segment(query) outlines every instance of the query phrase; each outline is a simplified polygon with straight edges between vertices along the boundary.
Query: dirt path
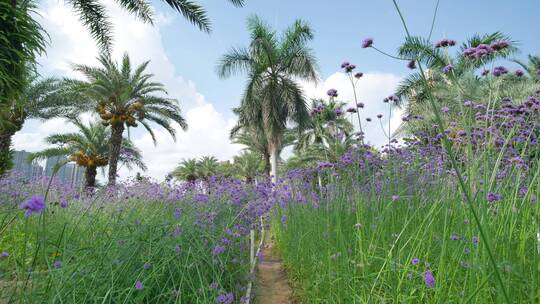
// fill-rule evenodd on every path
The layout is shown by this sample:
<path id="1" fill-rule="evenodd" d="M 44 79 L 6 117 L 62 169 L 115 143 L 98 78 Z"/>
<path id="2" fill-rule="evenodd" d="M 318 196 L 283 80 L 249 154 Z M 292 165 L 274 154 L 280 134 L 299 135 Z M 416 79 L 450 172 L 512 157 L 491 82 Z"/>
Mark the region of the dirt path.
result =
<path id="1" fill-rule="evenodd" d="M 259 264 L 257 274 L 257 283 L 255 303 L 258 304 L 282 304 L 293 303 L 292 298 L 292 292 L 288 282 L 287 277 L 282 267 L 282 264 L 280 258 L 276 256 L 272 249 L 272 244 L 268 243 L 262 251 L 263 255 L 263 259 Z"/>

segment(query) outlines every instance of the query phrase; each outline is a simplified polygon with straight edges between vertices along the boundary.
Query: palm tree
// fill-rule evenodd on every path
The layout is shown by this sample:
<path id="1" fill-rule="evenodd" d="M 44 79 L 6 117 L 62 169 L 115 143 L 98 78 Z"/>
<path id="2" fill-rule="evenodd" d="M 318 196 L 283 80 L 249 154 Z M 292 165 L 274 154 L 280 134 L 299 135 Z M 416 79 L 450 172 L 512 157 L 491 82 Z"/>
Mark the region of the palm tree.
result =
<path id="1" fill-rule="evenodd" d="M 284 134 L 287 129 L 287 123 L 295 123 L 299 129 L 303 129 L 309 118 L 305 97 L 299 84 L 298 80 L 318 81 L 316 62 L 311 49 L 307 47 L 307 42 L 313 38 L 313 34 L 309 26 L 302 21 L 298 20 L 279 37 L 275 31 L 257 17 L 250 17 L 248 21 L 248 28 L 251 33 L 251 42 L 249 48 L 233 48 L 229 53 L 225 54 L 219 63 L 217 70 L 220 77 L 225 78 L 239 72 L 244 72 L 248 74 L 248 83 L 243 96 L 239 120 L 254 128 L 261 122 L 269 148 L 271 167 L 271 172 L 273 179 L 277 179 L 277 164 Z"/>
<path id="2" fill-rule="evenodd" d="M 196 159 L 192 158 L 193 159 L 186 159 L 181 162 L 173 171 L 171 174 L 172 176 L 185 181 L 192 182 L 198 179 L 199 179 L 199 169 L 198 162 Z"/>
<path id="3" fill-rule="evenodd" d="M 513 59 L 512 61 L 518 64 L 527 72 L 530 77 L 534 79 L 538 82 L 540 82 L 540 55 L 528 55 L 528 62 L 526 63 L 517 59 Z"/>
<path id="4" fill-rule="evenodd" d="M 70 121 L 77 127 L 78 131 L 73 133 L 57 134 L 48 136 L 45 140 L 48 144 L 55 145 L 57 147 L 48 148 L 42 151 L 30 154 L 28 161 L 43 160 L 55 156 L 63 156 L 67 157 L 78 165 L 85 168 L 85 188 L 91 188 L 95 187 L 97 170 L 98 168 L 107 166 L 109 149 L 107 143 L 111 136 L 110 129 L 97 122 L 86 125 L 76 119 Z M 119 161 L 124 164 L 130 169 L 135 165 L 145 171 L 146 167 L 142 161 L 141 151 L 137 149 L 129 139 L 123 139 Z"/>
<path id="5" fill-rule="evenodd" d="M 39 79 L 35 74 L 26 80 L 23 90 L 13 102 L 0 104 L 0 175 L 10 169 L 11 165 L 11 157 L 10 148 L 13 135 L 22 128 L 26 119 L 49 119 L 55 117 L 67 116 L 71 115 L 77 111 L 77 107 L 72 104 L 68 94 L 63 92 L 59 81 L 53 78 Z"/>
<path id="6" fill-rule="evenodd" d="M 255 178 L 259 172 L 263 171 L 263 161 L 260 154 L 256 152 L 247 152 L 245 151 L 239 155 L 234 157 L 234 169 L 238 176 L 242 178 L 246 183 L 252 183 Z"/>
<path id="7" fill-rule="evenodd" d="M 219 163 L 217 159 L 213 156 L 204 156 L 199 159 L 197 166 L 198 165 L 197 170 L 199 178 L 204 179 L 202 180 L 208 181 L 210 177 L 214 176 L 218 174 L 219 167 Z"/>
<path id="8" fill-rule="evenodd" d="M 112 44 L 112 40 L 111 36 L 112 28 L 105 5 L 99 0 L 65 0 L 79 16 L 80 20 L 90 31 L 90 33 L 97 41 L 102 50 L 109 54 Z M 211 32 L 211 24 L 206 12 L 202 6 L 190 0 L 161 0 L 166 4 L 185 17 L 188 21 L 196 26 L 201 30 L 207 32 Z M 130 13 L 140 20 L 147 23 L 154 24 L 154 14 L 150 0 L 114 0 L 118 6 Z M 11 6 L 16 7 L 25 5 L 35 2 L 30 0 L 11 0 Z M 237 7 L 243 6 L 245 0 L 227 0 Z M 9 1 L 3 1 L 7 7 Z"/>
<path id="9" fill-rule="evenodd" d="M 336 136 L 349 136 L 353 129 L 352 123 L 345 118 L 345 113 L 342 109 L 345 103 L 336 101 L 332 98 L 328 103 L 323 100 L 312 100 L 312 109 L 310 119 L 305 129 L 299 135 L 295 145 L 295 150 L 297 151 L 306 150 L 309 146 L 318 145 L 328 146 L 330 142 L 334 140 Z"/>
<path id="10" fill-rule="evenodd" d="M 73 91 L 77 92 L 86 102 L 86 106 L 81 105 L 81 111 L 95 110 L 100 116 L 104 125 L 111 127 L 111 135 L 109 143 L 109 165 L 108 180 L 110 186 L 116 184 L 117 165 L 123 138 L 123 133 L 126 128 L 137 127 L 139 123 L 147 130 L 156 144 L 155 135 L 149 122 L 153 122 L 167 130 L 175 141 L 176 132 L 170 122 L 176 122 L 183 130 L 187 130 L 187 124 L 181 113 L 177 100 L 154 95 L 156 93 L 166 94 L 166 91 L 161 83 L 150 81 L 153 75 L 145 72 L 149 60 L 132 70 L 129 56 L 125 54 L 120 66 L 105 55 L 101 55 L 98 59 L 101 65 L 100 67 L 91 67 L 84 65 L 75 65 L 75 70 L 80 72 L 86 77 L 86 81 L 72 80 L 67 80 L 66 85 Z"/>

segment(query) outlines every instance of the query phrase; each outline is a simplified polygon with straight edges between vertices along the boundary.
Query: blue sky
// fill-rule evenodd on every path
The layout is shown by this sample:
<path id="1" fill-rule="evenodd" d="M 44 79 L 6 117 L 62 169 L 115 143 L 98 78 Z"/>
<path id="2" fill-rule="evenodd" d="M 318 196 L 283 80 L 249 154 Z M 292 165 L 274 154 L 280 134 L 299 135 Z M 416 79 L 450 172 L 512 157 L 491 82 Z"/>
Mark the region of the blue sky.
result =
<path id="1" fill-rule="evenodd" d="M 146 174 L 160 180 L 182 159 L 211 154 L 222 160 L 232 159 L 243 147 L 229 143 L 228 133 L 236 120 L 230 109 L 238 105 L 246 80 L 242 75 L 225 80 L 217 78 L 215 67 L 220 57 L 232 47 L 248 46 L 249 34 L 246 30 L 246 17 L 256 14 L 280 32 L 299 18 L 311 24 L 316 37 L 310 44 L 319 62 L 321 77 L 320 85 L 303 84 L 307 97 L 324 97 L 327 89 L 336 88 L 342 101 L 352 102 L 352 90 L 339 66 L 345 60 L 354 63 L 365 75 L 359 83 L 359 99 L 366 104 L 361 116 L 374 118 L 378 113 L 384 113 L 383 124 L 388 125 L 388 110 L 381 100 L 392 93 L 402 77 L 409 72 L 402 62 L 397 62 L 370 49 L 361 49 L 361 41 L 367 36 L 373 37 L 377 47 L 390 52 L 395 51 L 403 40 L 404 32 L 391 0 L 366 1 L 362 0 L 311 1 L 305 0 L 246 0 L 246 6 L 238 9 L 225 0 L 212 0 L 200 1 L 205 7 L 213 24 L 213 32 L 209 35 L 200 31 L 160 1 L 153 0 L 156 10 L 156 23 L 154 27 L 142 23 L 120 9 L 110 0 L 103 0 L 109 10 L 114 27 L 115 37 L 114 59 L 118 59 L 127 51 L 135 65 L 151 59 L 148 70 L 155 75 L 155 80 L 164 83 L 171 96 L 179 100 L 189 125 L 187 133 L 179 130 L 176 143 L 162 130 L 156 129 L 159 146 L 154 146 L 148 134 L 140 129 L 133 130 L 129 135 L 142 152 L 149 169 Z M 487 1 L 441 0 L 432 39 L 450 38 L 461 41 L 475 33 L 489 33 L 501 30 L 517 42 L 522 51 L 517 57 L 525 58 L 527 54 L 538 54 L 540 49 L 537 27 L 538 13 L 540 6 L 539 0 L 505 1 Z M 60 0 L 40 0 L 40 21 L 52 39 L 46 55 L 39 59 L 43 76 L 81 77 L 71 70 L 71 63 L 95 64 L 98 51 L 95 43 L 70 9 Z M 44 122 L 30 120 L 14 138 L 14 148 L 31 152 L 46 148 L 43 138 L 53 133 L 72 131 L 73 127 L 60 118 Z M 427 35 L 432 21 L 436 0 L 399 1 L 413 35 Z M 369 142 L 377 146 L 387 141 L 377 122 L 364 126 Z M 399 125 L 401 113 L 395 112 L 392 116 L 392 130 Z M 121 175 L 126 177 L 135 173 L 123 171 Z"/>
<path id="2" fill-rule="evenodd" d="M 219 79 L 214 72 L 215 65 L 220 56 L 232 46 L 246 46 L 250 40 L 245 28 L 246 18 L 256 13 L 275 28 L 281 30 L 299 18 L 309 22 L 315 31 L 315 38 L 311 44 L 319 61 L 321 72 L 324 78 L 339 70 L 340 63 L 345 59 L 354 63 L 363 71 L 376 71 L 400 74 L 406 74 L 407 70 L 402 63 L 384 57 L 374 51 L 360 49 L 360 43 L 365 36 L 373 36 L 377 46 L 384 50 L 395 51 L 404 38 L 404 31 L 391 0 L 368 1 L 364 0 L 313 1 L 305 0 L 247 0 L 244 8 L 235 8 L 225 0 L 203 1 L 213 22 L 213 34 L 206 35 L 189 26 L 185 20 L 178 18 L 162 29 L 163 40 L 167 53 L 181 74 L 194 81 L 199 89 L 223 112 L 236 104 L 242 91 L 242 77 L 233 78 L 226 80 Z M 518 42 L 522 52 L 518 57 L 523 57 L 530 53 L 534 54 L 540 50 L 537 26 L 540 2 L 536 0 L 507 1 L 497 0 L 466 1 L 461 0 L 441 0 L 433 34 L 433 40 L 446 37 L 461 41 L 475 33 L 488 33 L 501 30 Z M 428 35 L 436 2 L 424 0 L 398 1 L 413 35 Z M 160 10 L 171 12 L 159 1 L 154 1 Z"/>

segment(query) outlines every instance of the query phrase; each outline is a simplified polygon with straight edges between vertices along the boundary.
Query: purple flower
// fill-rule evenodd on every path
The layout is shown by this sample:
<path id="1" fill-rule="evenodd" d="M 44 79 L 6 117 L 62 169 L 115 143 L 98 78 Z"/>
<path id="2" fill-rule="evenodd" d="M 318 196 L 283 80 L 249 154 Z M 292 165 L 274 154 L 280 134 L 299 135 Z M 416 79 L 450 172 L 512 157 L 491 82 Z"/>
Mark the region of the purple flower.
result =
<path id="1" fill-rule="evenodd" d="M 429 288 L 434 288 L 435 286 L 435 278 L 433 274 L 430 270 L 428 270 L 423 274 L 424 280 L 425 285 Z"/>
<path id="2" fill-rule="evenodd" d="M 456 41 L 451 39 L 442 39 L 434 44 L 434 47 L 437 48 L 452 46 L 454 46 L 456 43 Z"/>
<path id="3" fill-rule="evenodd" d="M 145 264 L 144 262 L 143 269 L 147 270 L 151 268 L 152 266 L 150 263 L 146 262 Z"/>
<path id="4" fill-rule="evenodd" d="M 408 68 L 411 69 L 415 69 L 416 67 L 416 61 L 414 60 L 410 60 L 407 65 Z"/>
<path id="5" fill-rule="evenodd" d="M 348 62 L 344 62 L 341 64 L 341 68 L 343 68 L 343 69 L 350 65 L 350 63 Z"/>
<path id="6" fill-rule="evenodd" d="M 364 108 L 364 103 L 360 102 L 357 104 L 358 109 L 359 108 Z"/>
<path id="7" fill-rule="evenodd" d="M 368 122 L 371 122 L 372 119 L 368 117 L 369 118 L 366 118 L 367 123 Z"/>
<path id="8" fill-rule="evenodd" d="M 183 251 L 182 250 L 181 246 L 177 244 L 176 246 L 175 244 L 175 252 L 177 255 L 181 255 L 179 254 Z"/>
<path id="9" fill-rule="evenodd" d="M 473 245 L 478 245 L 480 241 L 479 237 L 475 236 L 473 236 L 472 241 Z"/>
<path id="10" fill-rule="evenodd" d="M 350 113 L 356 113 L 357 111 L 357 109 L 353 107 L 351 107 L 346 110 L 346 111 Z"/>
<path id="11" fill-rule="evenodd" d="M 350 64 L 348 65 L 344 68 L 347 73 L 349 73 L 353 71 L 356 67 L 354 64 Z"/>
<path id="12" fill-rule="evenodd" d="M 135 284 L 135 289 L 138 290 L 142 290 L 144 288 L 144 284 L 140 281 L 137 281 Z"/>
<path id="13" fill-rule="evenodd" d="M 62 201 L 61 199 L 60 206 L 62 208 L 66 208 L 68 207 L 68 203 L 67 200 L 63 199 Z"/>
<path id="14" fill-rule="evenodd" d="M 336 89 L 330 89 L 327 91 L 327 95 L 331 97 L 337 97 L 338 95 L 338 93 Z"/>
<path id="15" fill-rule="evenodd" d="M 284 223 L 286 223 L 288 218 L 286 217 L 288 216 L 284 215 L 281 217 L 281 222 Z"/>
<path id="16" fill-rule="evenodd" d="M 175 210 L 174 215 L 176 219 L 180 219 L 180 218 L 182 214 L 182 209 L 180 208 L 175 208 Z"/>
<path id="17" fill-rule="evenodd" d="M 497 201 L 501 200 L 502 196 L 498 194 L 497 193 L 489 192 L 486 197 L 488 202 L 490 203 L 497 202 Z"/>
<path id="18" fill-rule="evenodd" d="M 21 205 L 21 209 L 25 209 L 26 210 L 25 214 L 26 218 L 34 213 L 41 214 L 44 210 L 46 207 L 43 197 L 38 195 L 34 195 L 36 196 L 31 197 L 28 201 Z"/>
<path id="19" fill-rule="evenodd" d="M 383 116 L 382 114 L 377 114 L 377 118 L 381 119 Z"/>
<path id="20" fill-rule="evenodd" d="M 449 112 L 449 108 L 447 106 L 443 106 L 441 109 L 442 112 L 444 113 L 448 113 Z"/>
<path id="21" fill-rule="evenodd" d="M 362 77 L 363 77 L 363 73 L 362 72 L 358 72 L 353 76 L 357 79 L 358 79 Z"/>
<path id="22" fill-rule="evenodd" d="M 373 38 L 369 37 L 367 38 L 365 38 L 362 42 L 362 48 L 367 48 L 372 46 L 374 41 Z"/>
<path id="23" fill-rule="evenodd" d="M 445 74 L 447 74 L 451 72 L 454 68 L 455 67 L 451 64 L 450 64 L 446 65 L 446 66 L 442 68 L 442 72 Z"/>
<path id="24" fill-rule="evenodd" d="M 222 294 L 218 295 L 217 299 L 216 299 L 218 303 L 223 304 L 232 304 L 234 301 L 234 294 L 232 293 L 220 293 Z"/>
<path id="25" fill-rule="evenodd" d="M 508 71 L 505 67 L 501 66 L 500 66 L 493 68 L 492 74 L 497 77 L 501 76 L 508 73 Z"/>
<path id="26" fill-rule="evenodd" d="M 211 283 L 209 287 L 211 288 L 209 289 L 215 289 L 216 291 L 219 287 L 218 283 L 216 282 L 212 282 L 214 283 Z"/>
<path id="27" fill-rule="evenodd" d="M 0 253 L 0 258 L 5 258 L 9 257 L 9 253 L 5 251 L 4 251 Z"/>
<path id="28" fill-rule="evenodd" d="M 401 198 L 400 197 L 399 195 L 392 195 L 391 199 L 392 199 L 393 202 L 397 201 Z"/>
<path id="29" fill-rule="evenodd" d="M 411 264 L 414 265 L 418 265 L 419 263 L 419 259 L 416 257 L 415 257 L 411 260 Z"/>
<path id="30" fill-rule="evenodd" d="M 225 251 L 225 247 L 220 245 L 216 245 L 218 246 L 215 246 L 212 252 L 213 255 L 216 256 L 221 254 Z"/>
<path id="31" fill-rule="evenodd" d="M 452 235 L 451 234 L 450 239 L 455 241 L 456 240 L 460 240 L 463 238 L 460 236 L 456 235 Z"/>
<path id="32" fill-rule="evenodd" d="M 520 69 L 519 69 L 515 71 L 515 75 L 518 77 L 520 77 L 524 76 L 524 71 Z"/>
<path id="33" fill-rule="evenodd" d="M 60 261 L 56 261 L 51 265 L 55 268 L 59 268 L 63 266 L 63 263 Z"/>
<path id="34" fill-rule="evenodd" d="M 490 45 L 491 49 L 495 50 L 496 51 L 501 50 L 508 47 L 510 44 L 506 41 L 497 41 L 499 42 L 495 42 Z"/>

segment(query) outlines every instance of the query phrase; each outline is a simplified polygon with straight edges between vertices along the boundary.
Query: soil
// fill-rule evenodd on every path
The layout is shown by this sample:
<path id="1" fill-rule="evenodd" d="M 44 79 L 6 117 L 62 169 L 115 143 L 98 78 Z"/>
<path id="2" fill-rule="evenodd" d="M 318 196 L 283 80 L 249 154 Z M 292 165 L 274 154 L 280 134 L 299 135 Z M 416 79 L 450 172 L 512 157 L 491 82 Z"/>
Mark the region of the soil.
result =
<path id="1" fill-rule="evenodd" d="M 257 274 L 257 286 L 256 290 L 255 303 L 260 304 L 281 304 L 294 303 L 292 299 L 292 291 L 288 283 L 288 279 L 283 267 L 281 260 L 272 249 L 272 243 L 268 243 L 262 251 L 263 255 L 262 261 L 259 264 Z"/>

